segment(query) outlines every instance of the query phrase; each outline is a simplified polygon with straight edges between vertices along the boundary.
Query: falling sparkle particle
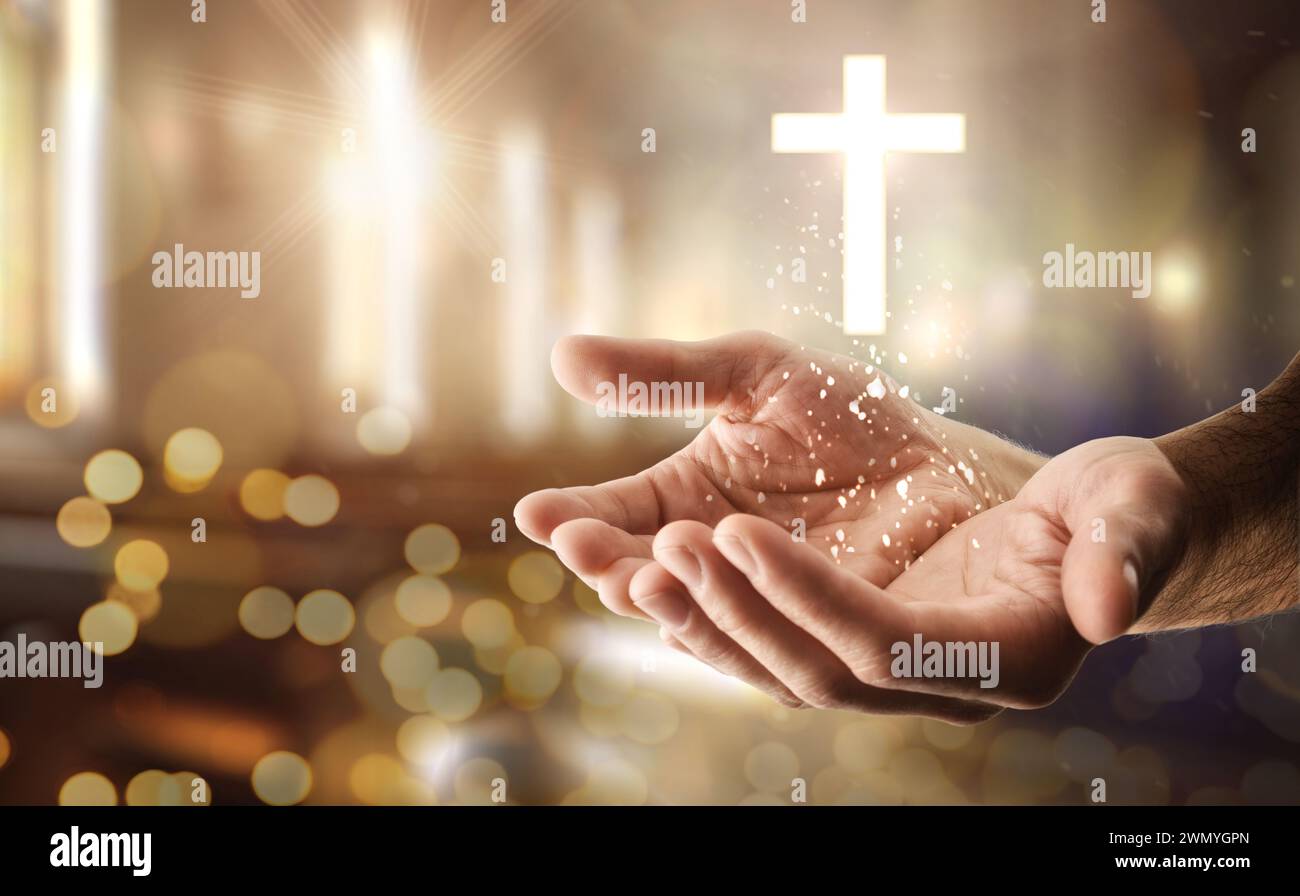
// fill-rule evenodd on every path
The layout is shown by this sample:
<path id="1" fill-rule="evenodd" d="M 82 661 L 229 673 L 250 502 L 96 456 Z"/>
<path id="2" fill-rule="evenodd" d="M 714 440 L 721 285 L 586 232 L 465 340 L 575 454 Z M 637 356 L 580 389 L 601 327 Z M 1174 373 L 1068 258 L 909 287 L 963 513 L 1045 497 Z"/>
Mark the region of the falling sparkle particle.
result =
<path id="1" fill-rule="evenodd" d="M 891 545 L 891 541 L 890 537 L 888 533 L 882 533 L 882 542 L 885 547 L 889 547 Z"/>
<path id="2" fill-rule="evenodd" d="M 872 398 L 878 400 L 882 399 L 886 393 L 886 389 L 879 376 L 878 376 L 867 386 L 867 394 Z"/>
<path id="3" fill-rule="evenodd" d="M 896 484 L 896 489 L 901 498 L 906 498 L 909 486 L 907 480 L 901 480 Z"/>
<path id="4" fill-rule="evenodd" d="M 815 485 L 820 486 L 825 483 L 826 479 L 824 471 L 822 468 L 818 468 L 815 474 Z"/>
<path id="5" fill-rule="evenodd" d="M 976 538 L 972 538 L 971 541 L 974 549 L 980 549 L 980 544 Z"/>

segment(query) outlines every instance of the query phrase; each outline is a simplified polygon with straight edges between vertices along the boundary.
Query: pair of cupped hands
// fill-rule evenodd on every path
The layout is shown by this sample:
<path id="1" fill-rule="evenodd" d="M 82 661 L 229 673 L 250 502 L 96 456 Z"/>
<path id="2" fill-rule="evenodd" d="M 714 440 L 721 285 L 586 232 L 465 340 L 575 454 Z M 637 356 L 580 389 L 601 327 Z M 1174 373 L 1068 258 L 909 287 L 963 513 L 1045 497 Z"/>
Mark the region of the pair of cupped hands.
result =
<path id="1" fill-rule="evenodd" d="M 1006 707 L 1031 708 L 1049 704 L 1066 688 L 1091 646 L 1114 638 L 1133 626 L 1143 592 L 1178 550 L 1185 497 L 1182 481 L 1160 450 L 1149 440 L 1118 437 L 1088 442 L 1048 460 L 996 436 L 925 409 L 871 362 L 799 346 L 762 332 L 744 332 L 696 343 L 575 336 L 559 341 L 551 357 L 560 384 L 578 399 L 596 403 L 601 382 L 698 383 L 716 416 L 685 447 L 646 470 L 605 484 L 539 491 L 520 500 L 514 515 L 522 533 L 551 549 L 615 613 L 653 621 L 668 644 L 791 705 L 922 715 L 957 723 L 978 723 Z M 895 643 L 913 644 L 918 635 L 927 643 L 997 642 L 1000 667 L 995 688 L 974 677 L 901 677 L 892 673 Z"/>

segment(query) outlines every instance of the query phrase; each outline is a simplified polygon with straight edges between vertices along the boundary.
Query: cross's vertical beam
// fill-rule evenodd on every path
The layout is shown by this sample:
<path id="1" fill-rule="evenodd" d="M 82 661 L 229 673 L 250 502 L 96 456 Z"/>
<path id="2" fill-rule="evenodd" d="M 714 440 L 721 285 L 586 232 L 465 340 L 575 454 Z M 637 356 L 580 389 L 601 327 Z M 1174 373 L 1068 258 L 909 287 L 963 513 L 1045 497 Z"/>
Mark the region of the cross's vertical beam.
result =
<path id="1" fill-rule="evenodd" d="M 843 62 L 844 113 L 847 142 L 845 146 L 843 210 L 844 256 L 843 279 L 843 331 L 855 334 L 880 334 L 886 331 L 887 260 L 886 245 L 886 174 L 884 161 L 885 59 L 879 56 L 849 56 Z"/>

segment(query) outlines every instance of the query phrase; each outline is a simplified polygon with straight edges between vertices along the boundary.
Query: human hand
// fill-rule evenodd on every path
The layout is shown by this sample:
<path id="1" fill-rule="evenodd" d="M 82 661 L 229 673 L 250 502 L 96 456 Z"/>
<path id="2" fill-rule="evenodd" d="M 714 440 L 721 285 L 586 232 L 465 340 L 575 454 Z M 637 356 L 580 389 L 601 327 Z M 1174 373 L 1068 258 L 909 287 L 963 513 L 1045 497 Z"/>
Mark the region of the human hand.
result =
<path id="1" fill-rule="evenodd" d="M 577 397 L 594 403 L 599 383 L 616 381 L 620 373 L 638 382 L 703 382 L 705 403 L 719 413 L 686 447 L 639 474 L 596 486 L 546 490 L 525 497 L 515 509 L 517 524 L 526 535 L 555 549 L 563 562 L 598 592 L 603 603 L 617 613 L 648 618 L 627 594 L 632 576 L 653 561 L 652 541 L 664 525 L 689 520 L 711 528 L 732 513 L 751 514 L 783 528 L 788 539 L 801 519 L 808 545 L 847 573 L 883 588 L 954 525 L 1014 495 L 1044 460 L 990 434 L 933 413 L 906 397 L 892 379 L 868 363 L 827 352 L 802 348 L 763 332 L 745 332 L 697 343 L 581 337 L 564 338 L 553 350 L 552 365 L 560 384 Z M 714 631 L 707 654 L 711 663 L 729 673 L 761 678 L 753 662 L 724 634 Z M 789 691 L 768 680 L 765 689 L 792 703 Z"/>
<path id="2" fill-rule="evenodd" d="M 1001 707 L 1034 708 L 1054 701 L 1072 678 L 1089 648 L 1128 629 L 1139 612 L 1139 595 L 1154 592 L 1180 555 L 1189 503 L 1182 479 L 1153 442 L 1116 437 L 1084 444 L 1046 463 L 1014 499 L 960 523 L 883 589 L 805 545 L 794 543 L 779 526 L 751 515 L 731 515 L 712 528 L 692 521 L 667 525 L 653 541 L 654 562 L 638 570 L 629 587 L 633 601 L 649 610 L 689 651 L 710 655 L 714 630 L 725 633 L 761 670 L 750 682 L 765 688 L 774 680 L 803 704 L 877 712 L 911 712 L 963 723 L 982 720 Z M 998 645 L 991 674 L 954 676 L 945 668 L 938 677 L 899 677 L 897 644 L 912 648 L 918 635 L 924 643 Z"/>

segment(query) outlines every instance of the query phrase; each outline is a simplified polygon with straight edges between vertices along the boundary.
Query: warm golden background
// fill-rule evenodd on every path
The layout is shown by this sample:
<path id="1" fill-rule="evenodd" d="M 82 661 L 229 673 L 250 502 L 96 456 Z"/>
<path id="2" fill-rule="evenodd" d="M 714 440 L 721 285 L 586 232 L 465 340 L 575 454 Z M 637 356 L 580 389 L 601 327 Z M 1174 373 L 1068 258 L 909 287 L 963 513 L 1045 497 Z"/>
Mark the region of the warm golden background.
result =
<path id="1" fill-rule="evenodd" d="M 1110 802 L 1300 802 L 1300 624 L 1293 615 L 1264 624 L 1113 644 L 1092 654 L 1074 687 L 1053 707 L 961 730 L 937 723 L 788 710 L 661 647 L 653 628 L 618 619 L 513 528 L 511 506 L 527 490 L 621 476 L 654 461 L 687 437 L 679 422 L 603 420 L 552 385 L 546 360 L 554 338 L 575 331 L 695 338 L 751 326 L 842 351 L 861 350 L 839 331 L 839 159 L 770 153 L 772 113 L 838 111 L 843 54 L 886 54 L 891 112 L 964 112 L 967 153 L 889 159 L 891 331 L 873 340 L 898 361 L 891 372 L 933 404 L 944 385 L 962 396 L 958 416 L 1050 453 L 1102 434 L 1158 435 L 1262 388 L 1300 346 L 1300 24 L 1292 0 L 1111 2 L 1107 24 L 1092 24 L 1086 0 L 808 0 L 808 22 L 792 24 L 787 0 L 508 0 L 508 22 L 493 25 L 489 0 L 211 2 L 200 24 L 186 1 L 4 0 L 0 23 L 0 638 L 103 639 L 112 652 L 101 691 L 67 681 L 0 681 L 0 803 L 177 801 L 201 775 L 216 802 L 482 803 L 502 777 L 511 803 L 789 803 L 791 778 L 807 779 L 809 803 L 1084 802 L 1092 776 L 1107 777 Z M 1041 256 L 1065 246 L 1154 252 L 1155 292 L 1043 289 Z M 262 296 L 243 300 L 232 290 L 154 289 L 150 257 L 173 247 L 262 252 Z M 1260 672 L 1239 672 L 1242 645 L 1259 648 Z M 59 413 L 39 411 L 44 387 L 57 389 Z M 1259 152 L 1241 152 L 1243 127 L 1257 129 Z M 790 281 L 793 258 L 807 259 L 808 283 Z M 357 672 L 340 671 L 341 648 L 356 649 Z M 343 388 L 357 390 L 357 414 L 341 412 Z M 208 542 L 190 541 L 193 518 L 206 519 Z M 506 544 L 489 539 L 496 517 L 510 525 Z M 40 151 L 44 127 L 58 132 L 57 152 Z M 641 152 L 645 127 L 656 128 L 657 152 Z M 496 257 L 507 259 L 506 283 L 490 278 Z"/>

